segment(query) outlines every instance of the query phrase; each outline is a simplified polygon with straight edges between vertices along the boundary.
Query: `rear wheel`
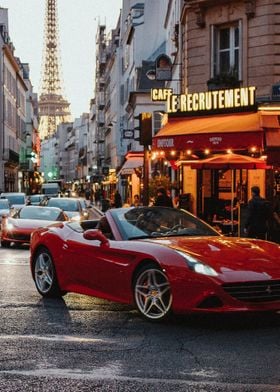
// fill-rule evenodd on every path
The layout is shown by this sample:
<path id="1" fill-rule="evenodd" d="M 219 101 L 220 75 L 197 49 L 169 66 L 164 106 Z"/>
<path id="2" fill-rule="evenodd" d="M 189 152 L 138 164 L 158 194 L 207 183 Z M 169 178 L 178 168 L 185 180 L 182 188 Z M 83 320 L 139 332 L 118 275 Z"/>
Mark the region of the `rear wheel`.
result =
<path id="1" fill-rule="evenodd" d="M 36 287 L 40 294 L 45 297 L 60 297 L 65 294 L 62 293 L 58 284 L 54 263 L 51 255 L 47 249 L 41 248 L 36 254 L 33 265 L 33 274 L 35 282 Z"/>
<path id="2" fill-rule="evenodd" d="M 4 248 L 9 248 L 10 246 L 10 242 L 8 241 L 1 241 L 1 247 Z"/>
<path id="3" fill-rule="evenodd" d="M 172 300 L 172 296 L 168 279 L 164 272 L 158 267 L 154 265 L 147 265 L 140 270 L 136 277 L 134 284 L 134 296 L 137 307 L 141 314 L 147 319 L 151 321 L 160 321 L 168 317 L 171 312 Z"/>

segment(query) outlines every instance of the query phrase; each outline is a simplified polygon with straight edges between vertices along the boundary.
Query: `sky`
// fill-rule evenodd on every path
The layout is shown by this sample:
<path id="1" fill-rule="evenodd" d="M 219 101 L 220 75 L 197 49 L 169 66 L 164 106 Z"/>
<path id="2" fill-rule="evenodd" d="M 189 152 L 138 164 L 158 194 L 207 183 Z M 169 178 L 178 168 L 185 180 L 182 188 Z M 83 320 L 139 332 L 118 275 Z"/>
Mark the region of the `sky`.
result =
<path id="1" fill-rule="evenodd" d="M 69 102 L 73 118 L 79 117 L 84 112 L 88 112 L 90 100 L 94 95 L 95 49 L 95 40 L 98 24 L 106 24 L 108 32 L 116 26 L 123 0 L 57 0 L 57 7 L 58 11 L 60 51 L 64 96 Z M 24 63 L 29 63 L 30 69 L 30 78 L 35 92 L 39 93 L 43 53 L 45 10 L 45 0 L 0 0 L 0 7 L 8 8 L 9 34 L 15 48 L 15 55 Z"/>

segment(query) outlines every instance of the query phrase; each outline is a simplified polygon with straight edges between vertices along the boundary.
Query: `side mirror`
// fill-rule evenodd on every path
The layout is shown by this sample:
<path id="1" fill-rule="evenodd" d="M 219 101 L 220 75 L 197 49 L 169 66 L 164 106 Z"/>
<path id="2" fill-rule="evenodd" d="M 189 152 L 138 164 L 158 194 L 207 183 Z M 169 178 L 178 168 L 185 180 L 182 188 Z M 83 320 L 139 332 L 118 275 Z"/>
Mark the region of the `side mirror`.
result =
<path id="1" fill-rule="evenodd" d="M 87 240 L 99 240 L 101 243 L 101 245 L 108 246 L 109 246 L 109 242 L 107 238 L 100 230 L 96 229 L 89 229 L 91 230 L 87 230 L 83 233 L 83 237 Z"/>

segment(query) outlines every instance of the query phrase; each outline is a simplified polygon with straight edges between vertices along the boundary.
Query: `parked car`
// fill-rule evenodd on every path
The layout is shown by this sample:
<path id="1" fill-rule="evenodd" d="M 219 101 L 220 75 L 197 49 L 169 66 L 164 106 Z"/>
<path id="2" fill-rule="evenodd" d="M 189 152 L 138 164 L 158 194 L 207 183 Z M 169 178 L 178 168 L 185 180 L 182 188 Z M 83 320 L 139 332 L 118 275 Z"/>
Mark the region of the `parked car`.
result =
<path id="1" fill-rule="evenodd" d="M 59 198 L 55 197 L 52 198 L 52 197 L 47 200 L 46 200 L 41 204 L 48 206 L 56 207 L 60 208 L 66 212 L 70 219 L 80 221 L 80 220 L 84 220 L 88 218 L 88 213 L 85 213 L 81 204 L 80 200 L 76 198 L 64 197 Z"/>
<path id="2" fill-rule="evenodd" d="M 26 205 L 26 194 L 21 192 L 3 192 L 5 193 L 1 193 L 0 198 L 3 199 L 8 199 L 10 204 L 10 207 L 13 208 L 17 209 L 21 208 Z"/>
<path id="3" fill-rule="evenodd" d="M 11 216 L 7 216 L 2 219 L 1 241 L 1 246 L 5 248 L 9 247 L 13 243 L 17 244 L 30 243 L 30 237 L 32 232 L 39 227 L 45 227 L 55 222 L 62 222 L 70 219 L 68 217 L 60 208 L 51 207 L 31 206 L 27 206 L 15 211 Z"/>
<path id="4" fill-rule="evenodd" d="M 10 214 L 10 205 L 8 199 L 0 199 L 0 226 L 1 224 L 3 215 L 4 216 L 6 216 Z"/>
<path id="5" fill-rule="evenodd" d="M 135 304 L 142 316 L 149 320 L 162 320 L 173 313 L 209 313 L 275 311 L 280 311 L 280 246 L 275 243 L 247 238 L 225 237 L 201 220 L 184 210 L 162 207 L 110 208 L 99 221 L 93 221 L 92 229 L 87 225 L 88 230 L 83 229 L 84 222 L 67 222 L 55 227 L 39 229 L 32 233 L 31 248 L 31 271 L 37 289 L 43 297 L 60 297 L 69 291 L 86 294 L 128 304 Z"/>

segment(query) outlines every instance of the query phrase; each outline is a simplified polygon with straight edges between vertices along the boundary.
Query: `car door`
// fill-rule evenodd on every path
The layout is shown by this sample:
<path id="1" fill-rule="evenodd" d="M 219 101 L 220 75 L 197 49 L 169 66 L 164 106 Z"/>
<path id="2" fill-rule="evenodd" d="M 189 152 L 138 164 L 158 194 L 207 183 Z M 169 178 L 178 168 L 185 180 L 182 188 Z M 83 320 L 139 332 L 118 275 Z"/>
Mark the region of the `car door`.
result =
<path id="1" fill-rule="evenodd" d="M 72 279 L 72 283 L 84 288 L 87 288 L 88 294 L 97 295 L 100 293 L 106 293 L 110 299 L 124 297 L 130 286 L 130 282 L 128 276 L 128 272 L 135 257 L 134 253 L 123 249 L 123 242 L 115 241 L 111 241 L 109 246 L 101 244 L 99 240 L 84 240 L 81 233 L 80 238 L 73 236 L 65 241 L 64 247 L 67 248 L 67 263 L 71 271 Z"/>

